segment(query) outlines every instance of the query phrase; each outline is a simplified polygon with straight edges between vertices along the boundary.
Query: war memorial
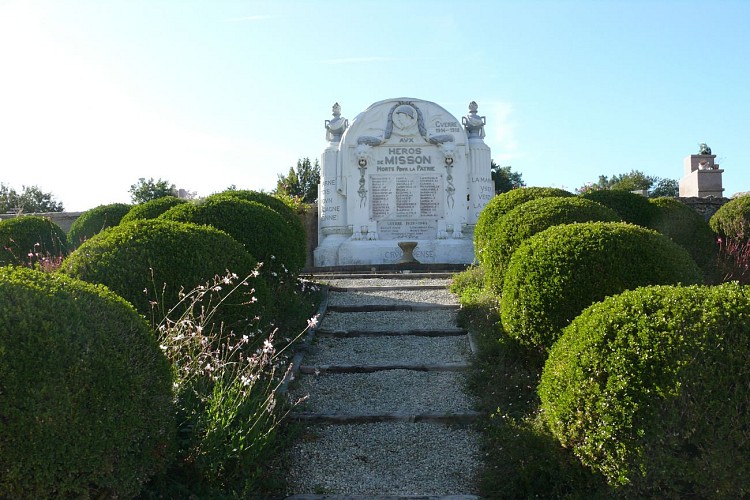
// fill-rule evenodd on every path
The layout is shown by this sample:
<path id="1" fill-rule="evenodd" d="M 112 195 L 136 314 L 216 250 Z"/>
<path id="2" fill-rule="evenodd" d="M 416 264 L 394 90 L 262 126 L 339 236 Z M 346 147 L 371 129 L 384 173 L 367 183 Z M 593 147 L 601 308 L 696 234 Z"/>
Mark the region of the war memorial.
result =
<path id="1" fill-rule="evenodd" d="M 318 245 L 314 252 L 315 267 L 324 267 L 394 264 L 408 256 L 423 264 L 466 264 L 474 262 L 473 231 L 480 212 L 494 195 L 494 185 L 491 178 L 491 151 L 484 141 L 486 118 L 478 114 L 478 105 L 470 102 L 468 113 L 460 119 L 433 102 L 410 98 L 395 98 L 374 103 L 350 122 L 342 116 L 338 103 L 333 106 L 333 117 L 325 122 L 327 145 L 321 157 L 321 174 L 318 209 Z"/>

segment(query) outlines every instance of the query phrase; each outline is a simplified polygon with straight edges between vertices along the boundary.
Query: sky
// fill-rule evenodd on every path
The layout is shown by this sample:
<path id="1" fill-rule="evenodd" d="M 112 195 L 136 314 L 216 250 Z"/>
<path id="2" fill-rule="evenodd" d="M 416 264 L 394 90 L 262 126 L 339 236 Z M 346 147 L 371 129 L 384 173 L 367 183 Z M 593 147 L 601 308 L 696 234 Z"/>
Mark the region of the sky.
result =
<path id="1" fill-rule="evenodd" d="M 596 1 L 410 0 L 225 1 L 219 0 L 0 0 L 0 182 L 11 187 L 36 186 L 64 205 L 66 211 L 83 211 L 105 203 L 131 203 L 129 188 L 141 178 L 165 181 L 202 196 L 230 187 L 270 191 L 300 158 L 319 158 L 326 145 L 324 123 L 336 101 L 349 121 L 373 103 L 389 98 L 408 97 L 435 102 L 460 119 L 474 100 L 487 122 L 485 139 L 496 163 L 520 173 L 527 185 L 576 189 L 599 178 L 639 170 L 648 175 L 679 180 L 683 175 L 683 157 L 698 153 L 699 143 L 708 143 L 722 168 L 725 196 L 750 190 L 750 0 L 672 1 L 600 0 Z"/>

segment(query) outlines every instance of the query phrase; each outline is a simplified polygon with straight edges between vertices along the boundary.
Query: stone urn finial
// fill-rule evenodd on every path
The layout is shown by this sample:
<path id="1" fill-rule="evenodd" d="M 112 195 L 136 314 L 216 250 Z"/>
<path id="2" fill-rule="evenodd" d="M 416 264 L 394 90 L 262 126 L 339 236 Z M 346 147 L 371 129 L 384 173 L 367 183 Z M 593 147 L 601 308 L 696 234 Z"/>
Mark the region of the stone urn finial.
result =
<path id="1" fill-rule="evenodd" d="M 348 125 L 348 120 L 341 117 L 341 107 L 337 101 L 332 108 L 333 119 L 329 120 L 325 120 L 326 138 L 329 142 L 340 142 L 342 136 Z"/>
<path id="2" fill-rule="evenodd" d="M 476 101 L 471 101 L 469 105 L 469 113 L 462 118 L 462 122 L 467 132 L 469 139 L 483 139 L 485 136 L 484 126 L 486 125 L 486 117 L 477 115 L 478 107 Z"/>

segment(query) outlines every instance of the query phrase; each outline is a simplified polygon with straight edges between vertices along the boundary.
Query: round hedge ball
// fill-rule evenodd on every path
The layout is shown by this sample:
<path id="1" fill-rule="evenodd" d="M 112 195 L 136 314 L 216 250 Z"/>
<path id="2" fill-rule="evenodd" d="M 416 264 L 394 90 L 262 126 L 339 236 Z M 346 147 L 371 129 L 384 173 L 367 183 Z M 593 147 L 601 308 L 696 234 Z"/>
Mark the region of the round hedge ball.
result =
<path id="1" fill-rule="evenodd" d="M 589 307 L 571 323 L 549 353 L 538 390 L 541 399 L 542 417 L 553 434 L 587 465 L 600 472 L 628 498 L 747 498 L 750 494 L 750 445 L 747 438 L 750 420 L 750 288 L 730 283 L 719 286 L 653 286 L 624 292 Z"/>
<path id="2" fill-rule="evenodd" d="M 33 266 L 47 259 L 61 259 L 68 254 L 67 237 L 63 229 L 48 218 L 38 216 L 26 215 L 0 221 L 0 265 L 22 265 Z"/>
<path id="3" fill-rule="evenodd" d="M 524 242 L 512 256 L 505 277 L 500 303 L 502 323 L 506 332 L 522 344 L 535 348 L 548 349 L 559 336 L 561 331 L 586 307 L 611 295 L 641 286 L 661 284 L 697 284 L 702 282 L 701 272 L 686 250 L 655 231 L 631 224 L 610 222 L 588 222 L 555 226 L 536 234 Z"/>
<path id="4" fill-rule="evenodd" d="M 130 304 L 107 289 L 65 276 L 18 267 L 0 267 L 0 384 L 0 498 L 130 498 L 136 496 L 149 477 L 165 468 L 174 449 L 174 429 L 170 366 L 160 350 L 154 333 Z"/>
<path id="5" fill-rule="evenodd" d="M 475 254 L 478 262 L 484 265 L 484 252 L 487 245 L 494 235 L 494 226 L 498 224 L 503 216 L 519 205 L 531 200 L 544 197 L 562 197 L 575 196 L 564 189 L 544 187 L 522 187 L 494 196 L 482 210 L 476 223 L 474 234 L 474 240 Z"/>
<path id="6" fill-rule="evenodd" d="M 187 200 L 172 196 L 164 196 L 135 205 L 122 217 L 120 223 L 126 223 L 134 220 L 153 219 L 159 216 L 174 206 L 185 203 L 188 203 Z"/>
<path id="7" fill-rule="evenodd" d="M 215 277 L 225 277 L 229 271 L 241 280 L 256 273 L 256 261 L 239 242 L 227 234 L 213 227 L 158 219 L 138 220 L 110 228 L 94 236 L 69 255 L 61 267 L 61 272 L 89 282 L 103 284 L 129 301 L 143 314 L 158 321 L 181 302 L 181 292 L 187 293 L 200 286 L 213 284 Z M 215 321 L 223 320 L 233 327 L 242 328 L 260 314 L 271 315 L 268 287 L 261 277 L 250 277 L 249 286 L 242 288 L 223 303 Z M 190 301 L 182 303 L 169 318 L 175 319 L 187 309 Z M 222 296 L 232 289 L 226 285 L 220 292 Z M 248 296 L 254 290 L 255 304 L 245 304 L 254 299 Z"/>
<path id="8" fill-rule="evenodd" d="M 509 211 L 493 227 L 494 231 L 484 250 L 485 286 L 498 293 L 502 290 L 503 276 L 512 255 L 521 243 L 533 235 L 555 225 L 595 221 L 616 222 L 621 220 L 616 212 L 598 203 L 577 197 L 546 197 L 535 199 L 522 204 Z"/>
<path id="9" fill-rule="evenodd" d="M 106 228 L 118 225 L 123 217 L 130 211 L 132 205 L 120 203 L 115 203 L 99 206 L 84 212 L 73 222 L 68 233 L 68 241 L 72 248 L 74 248 L 101 231 Z"/>
<path id="10" fill-rule="evenodd" d="M 718 234 L 722 237 L 732 239 L 738 242 L 744 243 L 750 241 L 750 195 L 745 195 L 733 199 L 721 206 L 713 216 L 709 220 L 710 227 Z"/>
<path id="11" fill-rule="evenodd" d="M 648 198 L 638 194 L 623 190 L 614 190 L 605 189 L 589 191 L 579 196 L 600 203 L 612 209 L 618 213 L 623 221 L 638 225 L 645 227 L 650 227 L 653 218 L 656 213 L 656 208 L 650 203 Z"/>
<path id="12" fill-rule="evenodd" d="M 305 263 L 304 249 L 300 249 L 296 243 L 296 237 L 293 230 L 277 212 L 259 203 L 226 196 L 216 196 L 197 204 L 186 204 L 175 206 L 160 216 L 160 219 L 209 225 L 226 232 L 242 244 L 248 252 L 272 272 L 277 272 L 285 268 L 293 274 L 299 273 Z"/>
<path id="13" fill-rule="evenodd" d="M 705 219 L 689 206 L 675 198 L 661 197 L 648 200 L 655 207 L 656 211 L 649 226 L 664 235 L 687 250 L 699 267 L 703 268 L 715 259 L 717 247 L 716 242 L 716 236 Z"/>

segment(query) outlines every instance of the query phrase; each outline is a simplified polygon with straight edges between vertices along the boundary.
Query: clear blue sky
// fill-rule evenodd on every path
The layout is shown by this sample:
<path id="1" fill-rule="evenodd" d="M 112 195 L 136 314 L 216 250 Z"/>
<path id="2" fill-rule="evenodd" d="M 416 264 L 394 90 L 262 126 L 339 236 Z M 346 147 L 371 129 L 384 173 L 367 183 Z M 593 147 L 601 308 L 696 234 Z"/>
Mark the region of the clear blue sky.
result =
<path id="1" fill-rule="evenodd" d="M 0 0 L 0 181 L 15 188 L 34 184 L 51 193 L 72 212 L 106 203 L 130 201 L 128 190 L 140 177 L 163 179 L 203 196 L 229 187 L 272 190 L 279 173 L 284 173 L 302 157 L 318 158 L 325 145 L 324 122 L 336 101 L 349 121 L 374 102 L 396 96 L 433 100 L 460 118 L 474 99 L 487 120 L 486 139 L 496 162 L 521 173 L 527 184 L 574 189 L 599 177 L 637 170 L 663 178 L 681 179 L 683 157 L 698 152 L 698 142 L 708 142 L 722 168 L 726 196 L 750 189 L 750 1 L 441 1 L 381 1 Z"/>

